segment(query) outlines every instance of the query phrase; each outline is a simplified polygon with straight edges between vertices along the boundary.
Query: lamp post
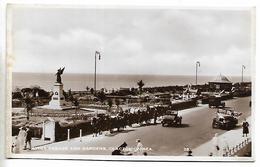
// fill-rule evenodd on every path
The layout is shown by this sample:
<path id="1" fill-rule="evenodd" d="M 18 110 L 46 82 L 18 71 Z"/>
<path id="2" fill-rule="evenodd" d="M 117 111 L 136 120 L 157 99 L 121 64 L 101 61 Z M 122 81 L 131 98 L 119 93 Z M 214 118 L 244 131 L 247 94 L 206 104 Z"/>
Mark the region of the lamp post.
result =
<path id="1" fill-rule="evenodd" d="M 97 55 L 99 60 L 101 59 L 101 55 L 100 52 L 96 51 L 95 54 L 95 66 L 94 79 L 94 94 L 96 94 L 96 63 Z"/>
<path id="2" fill-rule="evenodd" d="M 243 72 L 246 67 L 243 65 L 242 66 L 242 84 L 243 82 Z"/>
<path id="3" fill-rule="evenodd" d="M 196 63 L 196 86 L 197 84 L 197 77 L 198 67 L 200 67 L 200 62 L 198 60 Z"/>

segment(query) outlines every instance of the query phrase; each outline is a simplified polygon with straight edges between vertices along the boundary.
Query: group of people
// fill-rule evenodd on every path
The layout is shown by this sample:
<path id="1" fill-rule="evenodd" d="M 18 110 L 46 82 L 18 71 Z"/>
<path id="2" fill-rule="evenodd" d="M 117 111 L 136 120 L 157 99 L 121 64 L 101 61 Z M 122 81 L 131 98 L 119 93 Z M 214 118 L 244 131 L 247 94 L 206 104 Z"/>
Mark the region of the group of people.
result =
<path id="1" fill-rule="evenodd" d="M 22 150 L 27 150 L 27 149 L 31 150 L 31 145 L 32 133 L 31 129 L 27 126 L 28 127 L 21 127 L 19 128 L 19 132 L 17 136 L 14 137 L 14 140 L 12 144 L 12 152 L 14 153 L 18 153 Z"/>
<path id="2" fill-rule="evenodd" d="M 215 133 L 214 137 L 212 139 L 212 149 L 210 153 L 209 152 L 209 156 L 222 156 L 226 153 L 224 152 L 227 151 L 231 148 L 229 148 L 229 144 L 226 138 L 225 137 L 225 136 L 220 140 L 218 133 Z"/>
<path id="3" fill-rule="evenodd" d="M 147 106 L 147 108 L 145 111 L 137 110 L 139 111 L 133 113 L 128 110 L 119 112 L 116 116 L 104 115 L 101 114 L 96 117 L 93 117 L 91 122 L 93 133 L 93 137 L 95 137 L 99 134 L 102 134 L 102 131 L 110 131 L 110 133 L 113 133 L 113 129 L 116 128 L 118 132 L 121 128 L 125 128 L 126 126 L 130 126 L 130 127 L 134 124 L 144 125 L 143 124 L 147 125 L 152 124 L 156 124 L 157 118 L 165 114 L 166 109 L 162 107 L 156 107 L 150 108 L 152 107 Z"/>

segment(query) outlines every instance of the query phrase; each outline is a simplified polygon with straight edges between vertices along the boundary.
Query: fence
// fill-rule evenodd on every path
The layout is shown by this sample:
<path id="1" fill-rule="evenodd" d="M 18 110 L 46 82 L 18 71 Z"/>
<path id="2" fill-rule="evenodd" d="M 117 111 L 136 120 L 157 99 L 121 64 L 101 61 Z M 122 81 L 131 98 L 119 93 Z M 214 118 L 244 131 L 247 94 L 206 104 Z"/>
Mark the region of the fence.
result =
<path id="1" fill-rule="evenodd" d="M 171 105 L 171 108 L 175 110 L 181 110 L 189 108 L 196 107 L 197 105 L 197 100 L 188 100 L 190 101 L 179 102 L 181 103 L 176 103 Z"/>
<path id="2" fill-rule="evenodd" d="M 80 136 L 81 134 L 82 136 L 93 133 L 93 127 L 92 127 L 90 122 L 81 122 L 83 123 L 73 124 L 72 124 L 68 126 L 61 126 L 57 123 L 56 122 L 55 131 L 55 141 L 60 141 L 67 140 L 68 136 L 68 128 L 69 130 L 69 137 L 71 138 L 75 138 Z"/>
<path id="3" fill-rule="evenodd" d="M 246 146 L 251 142 L 251 139 L 249 138 L 247 138 L 241 142 L 233 147 L 229 149 L 224 149 L 223 152 L 224 152 L 223 156 L 226 157 L 235 156 L 237 152 L 244 148 Z"/>

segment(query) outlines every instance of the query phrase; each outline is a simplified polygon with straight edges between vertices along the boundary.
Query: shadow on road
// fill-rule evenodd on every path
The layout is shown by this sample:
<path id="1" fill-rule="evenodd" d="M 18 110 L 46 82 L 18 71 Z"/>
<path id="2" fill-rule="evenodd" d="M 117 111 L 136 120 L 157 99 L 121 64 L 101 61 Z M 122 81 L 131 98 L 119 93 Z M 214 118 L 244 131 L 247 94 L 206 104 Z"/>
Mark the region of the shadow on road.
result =
<path id="1" fill-rule="evenodd" d="M 122 130 L 111 133 L 108 135 L 105 136 L 111 137 L 115 136 L 121 133 L 127 133 L 132 131 L 136 131 L 132 129 L 130 130 Z"/>
<path id="2" fill-rule="evenodd" d="M 182 125 L 174 126 L 166 126 L 164 127 L 173 128 L 186 128 L 191 126 L 188 124 L 180 124 Z"/>
<path id="3" fill-rule="evenodd" d="M 188 124 L 182 124 L 179 126 L 176 127 L 179 128 L 183 128 L 190 127 L 190 125 Z"/>
<path id="4" fill-rule="evenodd" d="M 236 125 L 233 129 L 230 130 L 236 130 L 242 128 L 242 125 L 238 124 L 240 125 Z"/>

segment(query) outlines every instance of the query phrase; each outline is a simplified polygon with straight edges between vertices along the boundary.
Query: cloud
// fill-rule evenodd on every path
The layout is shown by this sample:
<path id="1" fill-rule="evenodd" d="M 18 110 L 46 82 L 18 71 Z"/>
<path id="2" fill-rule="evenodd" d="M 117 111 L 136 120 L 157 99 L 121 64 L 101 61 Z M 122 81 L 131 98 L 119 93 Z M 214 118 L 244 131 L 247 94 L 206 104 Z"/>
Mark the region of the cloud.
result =
<path id="1" fill-rule="evenodd" d="M 79 72 L 79 70 L 84 70 L 84 67 L 91 61 L 90 56 L 94 57 L 95 50 L 100 50 L 103 45 L 104 38 L 101 36 L 92 32 L 86 30 L 76 29 L 66 32 L 62 33 L 58 36 L 52 36 L 40 34 L 33 33 L 27 30 L 19 31 L 14 35 L 14 54 L 16 58 L 16 62 L 14 70 L 18 69 L 24 69 L 27 71 L 31 71 L 32 69 L 46 71 L 54 70 L 60 66 L 66 66 L 72 72 Z M 77 69 L 74 68 L 77 67 Z"/>
<path id="2" fill-rule="evenodd" d="M 101 52 L 102 58 L 98 63 L 98 72 L 103 73 L 161 74 L 187 74 L 194 75 L 194 65 L 196 61 L 201 61 L 200 73 L 206 75 L 214 75 L 219 72 L 224 71 L 231 75 L 240 75 L 239 67 L 244 64 L 250 68 L 252 40 L 251 25 L 251 10 L 211 10 L 145 9 L 66 9 L 38 8 L 34 10 L 26 8 L 18 8 L 14 13 L 14 49 L 16 58 L 15 71 L 24 71 L 51 72 L 60 66 L 66 66 L 68 72 L 75 72 L 92 73 L 94 66 L 94 52 L 97 50 Z"/>

